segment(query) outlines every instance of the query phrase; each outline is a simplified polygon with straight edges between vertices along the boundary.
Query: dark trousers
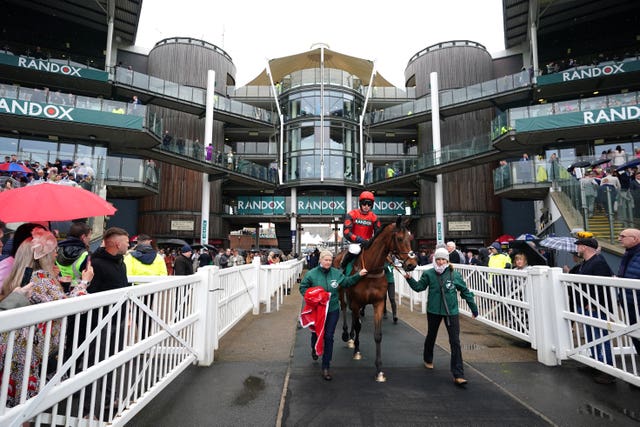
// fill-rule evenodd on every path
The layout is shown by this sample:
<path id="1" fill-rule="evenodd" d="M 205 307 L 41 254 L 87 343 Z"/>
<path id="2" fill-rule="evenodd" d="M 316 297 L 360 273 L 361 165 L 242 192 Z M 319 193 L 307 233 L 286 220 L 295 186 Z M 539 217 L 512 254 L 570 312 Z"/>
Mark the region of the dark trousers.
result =
<path id="1" fill-rule="evenodd" d="M 423 360 L 428 363 L 433 363 L 433 352 L 439 327 L 442 320 L 445 320 L 445 324 L 448 332 L 450 346 L 451 356 L 450 368 L 454 378 L 463 378 L 464 374 L 463 361 L 461 352 L 461 348 L 459 336 L 460 328 L 458 315 L 444 316 L 437 314 L 427 313 L 428 329 L 427 335 L 424 343 Z"/>
<path id="2" fill-rule="evenodd" d="M 388 290 L 387 292 L 391 306 L 393 317 L 397 317 L 397 304 L 395 298 L 395 282 L 388 282 Z M 385 315 L 387 312 L 386 298 L 385 297 L 384 310 Z"/>
<path id="3" fill-rule="evenodd" d="M 324 352 L 322 356 L 322 369 L 329 369 L 333 351 L 334 335 L 335 331 L 340 315 L 340 310 L 327 312 L 324 335 Z M 312 332 L 311 339 L 311 348 L 314 349 L 318 338 L 316 334 Z"/>

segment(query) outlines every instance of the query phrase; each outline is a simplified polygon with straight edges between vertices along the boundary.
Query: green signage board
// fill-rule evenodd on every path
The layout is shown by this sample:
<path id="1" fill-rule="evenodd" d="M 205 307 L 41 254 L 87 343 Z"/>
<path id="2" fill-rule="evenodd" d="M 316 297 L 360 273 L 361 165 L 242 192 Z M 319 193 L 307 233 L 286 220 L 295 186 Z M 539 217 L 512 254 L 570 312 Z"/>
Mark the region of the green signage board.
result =
<path id="1" fill-rule="evenodd" d="M 100 70 L 80 67 L 74 65 L 64 64 L 27 57 L 0 53 L 0 64 L 4 64 L 21 68 L 34 70 L 63 75 L 74 77 L 83 78 L 107 82 L 108 80 L 108 73 Z"/>
<path id="2" fill-rule="evenodd" d="M 285 197 L 281 196 L 260 196 L 256 197 L 242 196 L 237 197 L 237 215 L 283 215 L 286 213 L 285 208 Z"/>
<path id="3" fill-rule="evenodd" d="M 640 120 L 640 105 L 605 108 L 603 109 L 552 115 L 532 118 L 515 119 L 515 127 L 517 132 L 530 132 L 560 128 L 575 127 L 587 125 L 611 123 L 625 121 L 636 120 Z"/>
<path id="4" fill-rule="evenodd" d="M 319 196 L 302 196 L 297 199 L 297 215 L 344 215 L 346 211 L 346 202 L 344 197 L 337 196 L 333 197 L 329 196 L 325 197 Z"/>
<path id="5" fill-rule="evenodd" d="M 143 130 L 143 117 L 128 115 L 93 110 L 74 108 L 76 107 L 51 104 L 47 104 L 30 101 L 11 99 L 13 98 L 0 98 L 0 114 L 9 114 L 22 116 L 67 122 L 76 122 L 92 124 L 103 126 L 125 128 L 137 130 Z"/>
<path id="6" fill-rule="evenodd" d="M 241 196 L 237 198 L 237 215 L 284 215 L 289 212 L 293 211 L 288 204 L 288 198 L 281 196 Z M 344 197 L 338 196 L 302 196 L 297 198 L 297 204 L 296 215 L 316 215 L 341 216 L 346 213 L 346 202 Z M 405 203 L 403 198 L 397 197 L 378 196 L 375 201 L 373 209 L 377 215 L 390 216 L 400 215 L 405 213 Z M 353 199 L 353 206 L 357 206 L 357 200 Z"/>
<path id="7" fill-rule="evenodd" d="M 539 86 L 562 83 L 593 78 L 597 78 L 625 73 L 640 71 L 640 61 L 630 61 L 625 62 L 587 67 L 583 66 L 560 72 L 537 77 L 536 82 Z"/>

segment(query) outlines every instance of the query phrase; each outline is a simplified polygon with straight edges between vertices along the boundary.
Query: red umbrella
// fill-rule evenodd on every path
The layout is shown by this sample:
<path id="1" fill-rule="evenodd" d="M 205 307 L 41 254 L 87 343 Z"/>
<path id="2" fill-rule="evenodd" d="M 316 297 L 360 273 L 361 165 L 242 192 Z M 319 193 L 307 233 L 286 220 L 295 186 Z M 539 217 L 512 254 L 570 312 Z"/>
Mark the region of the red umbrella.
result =
<path id="1" fill-rule="evenodd" d="M 48 183 L 43 183 L 0 192 L 0 221 L 9 222 L 65 221 L 80 218 L 109 215 L 114 214 L 116 210 L 113 205 L 95 194 L 78 187 Z"/>
<path id="2" fill-rule="evenodd" d="M 33 171 L 25 166 L 19 163 L 12 162 L 8 163 L 4 162 L 6 163 L 0 163 L 0 171 L 9 172 L 34 173 L 33 172 Z"/>
<path id="3" fill-rule="evenodd" d="M 507 234 L 502 234 L 504 235 L 498 236 L 495 240 L 496 242 L 503 243 L 507 243 L 516 239 L 512 236 Z"/>

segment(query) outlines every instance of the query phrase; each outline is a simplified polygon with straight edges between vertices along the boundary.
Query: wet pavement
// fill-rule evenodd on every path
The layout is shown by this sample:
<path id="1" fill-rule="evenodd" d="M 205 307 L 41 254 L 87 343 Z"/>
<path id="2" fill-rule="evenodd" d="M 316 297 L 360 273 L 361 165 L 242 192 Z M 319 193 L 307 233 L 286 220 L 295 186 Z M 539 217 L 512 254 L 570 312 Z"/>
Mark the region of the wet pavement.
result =
<path id="1" fill-rule="evenodd" d="M 406 305 L 400 307 L 398 325 L 385 319 L 383 329 L 383 369 L 387 377 L 386 383 L 375 383 L 374 350 L 370 306 L 364 320 L 361 342 L 363 360 L 352 361 L 352 352 L 340 339 L 340 329 L 336 333 L 332 368 L 333 380 L 329 382 L 321 378 L 319 361 L 313 361 L 310 355 L 309 330 L 296 328 L 296 321 L 301 302 L 300 294 L 294 290 L 277 313 L 247 316 L 221 340 L 215 363 L 209 368 L 191 367 L 171 384 L 128 424 L 135 426 L 407 426 L 411 425 L 438 426 L 516 426 L 556 425 L 561 426 L 640 426 L 640 391 L 617 379 L 615 384 L 603 385 L 594 382 L 591 374 L 578 369 L 582 365 L 568 360 L 558 367 L 547 367 L 537 362 L 536 354 L 526 343 L 461 316 L 461 338 L 468 387 L 461 388 L 454 385 L 449 370 L 447 331 L 442 324 L 437 343 L 433 372 L 422 367 L 422 347 L 426 330 L 426 315 L 409 311 Z"/>

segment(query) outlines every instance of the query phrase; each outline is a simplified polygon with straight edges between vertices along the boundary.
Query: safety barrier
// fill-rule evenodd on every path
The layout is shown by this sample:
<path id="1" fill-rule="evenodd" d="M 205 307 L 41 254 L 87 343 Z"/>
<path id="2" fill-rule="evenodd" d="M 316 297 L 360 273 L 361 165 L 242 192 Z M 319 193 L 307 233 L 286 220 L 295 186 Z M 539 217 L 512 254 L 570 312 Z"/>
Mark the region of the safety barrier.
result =
<path id="1" fill-rule="evenodd" d="M 501 331 L 530 343 L 532 348 L 537 350 L 538 361 L 548 366 L 558 365 L 570 358 L 640 387 L 640 373 L 638 357 L 640 353 L 640 330 L 639 319 L 640 285 L 637 280 L 580 275 L 563 273 L 561 269 L 542 266 L 535 266 L 522 270 L 508 270 L 457 264 L 453 267 L 460 272 L 469 289 L 474 292 L 479 314 L 477 320 Z M 410 308 L 426 313 L 427 292 L 415 293 L 408 285 L 405 279 L 396 270 L 394 274 L 396 294 L 399 299 L 407 298 Z M 417 280 L 430 266 L 420 266 L 410 274 Z M 471 316 L 467 303 L 460 299 L 459 304 L 460 314 Z"/>
<path id="2" fill-rule="evenodd" d="M 129 278 L 136 286 L 0 312 L 0 425 L 17 426 L 24 422 L 52 425 L 124 425 L 186 368 L 195 363 L 205 366 L 212 364 L 219 339 L 249 312 L 259 314 L 261 304 L 270 312 L 272 299 L 276 300 L 276 310 L 302 270 L 303 260 L 291 260 L 272 267 L 253 264 L 220 270 L 216 267 L 204 267 L 192 276 L 153 277 L 137 276 Z"/>

